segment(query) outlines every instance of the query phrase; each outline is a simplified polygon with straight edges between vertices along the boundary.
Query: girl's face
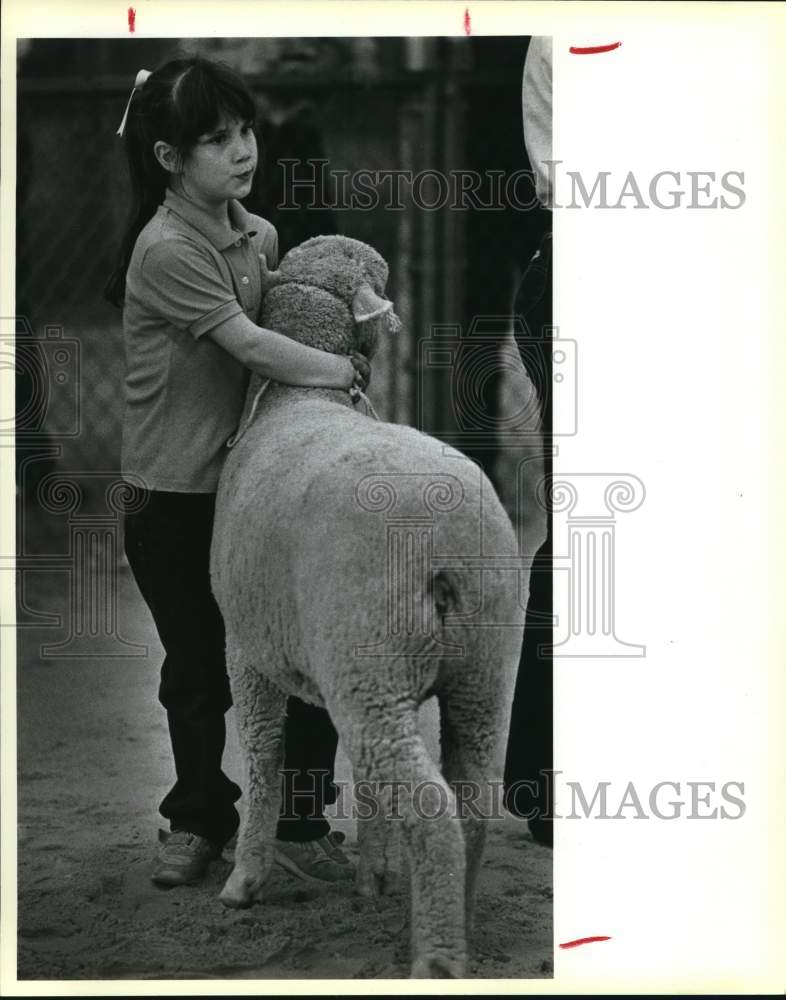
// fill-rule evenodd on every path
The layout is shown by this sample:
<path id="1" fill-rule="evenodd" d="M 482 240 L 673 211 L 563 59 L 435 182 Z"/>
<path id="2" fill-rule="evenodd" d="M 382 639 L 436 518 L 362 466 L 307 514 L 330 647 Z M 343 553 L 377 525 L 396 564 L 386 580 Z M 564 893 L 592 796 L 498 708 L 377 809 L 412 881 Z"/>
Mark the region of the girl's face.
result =
<path id="1" fill-rule="evenodd" d="M 255 169 L 257 165 L 257 144 L 251 123 L 242 121 L 222 115 L 215 128 L 201 136 L 183 162 L 180 177 L 185 193 L 195 200 L 208 204 L 217 205 L 232 198 L 241 199 L 249 194 Z"/>

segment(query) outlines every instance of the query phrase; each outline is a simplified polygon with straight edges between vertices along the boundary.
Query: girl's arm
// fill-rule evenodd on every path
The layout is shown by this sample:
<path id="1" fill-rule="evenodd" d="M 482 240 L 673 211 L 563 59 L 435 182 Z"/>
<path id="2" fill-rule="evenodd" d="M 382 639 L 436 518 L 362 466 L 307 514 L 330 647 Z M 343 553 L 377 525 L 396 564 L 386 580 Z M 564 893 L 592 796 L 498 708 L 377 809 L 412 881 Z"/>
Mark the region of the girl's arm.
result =
<path id="1" fill-rule="evenodd" d="M 349 357 L 331 354 L 299 343 L 283 335 L 256 325 L 241 311 L 205 333 L 245 366 L 265 377 L 291 385 L 332 388 L 348 390 L 356 381 L 356 368 Z"/>
<path id="2" fill-rule="evenodd" d="M 147 248 L 141 260 L 138 279 L 130 270 L 128 284 L 131 297 L 144 303 L 146 308 L 196 338 L 208 336 L 245 366 L 267 377 L 292 385 L 348 389 L 355 384 L 364 389 L 368 379 L 368 365 L 365 359 L 330 354 L 301 344 L 275 332 L 261 328 L 248 318 L 226 276 L 222 275 L 208 249 L 182 237 L 169 237 L 158 241 Z"/>

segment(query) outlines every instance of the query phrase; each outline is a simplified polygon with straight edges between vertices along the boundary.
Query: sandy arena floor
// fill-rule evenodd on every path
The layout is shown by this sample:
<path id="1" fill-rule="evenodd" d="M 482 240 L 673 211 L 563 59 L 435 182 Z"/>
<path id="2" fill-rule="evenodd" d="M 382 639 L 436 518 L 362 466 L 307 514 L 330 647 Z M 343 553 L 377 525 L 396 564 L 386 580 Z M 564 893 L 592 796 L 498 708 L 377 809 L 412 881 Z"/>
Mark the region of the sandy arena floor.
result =
<path id="1" fill-rule="evenodd" d="M 166 891 L 157 889 L 148 879 L 161 820 L 156 807 L 172 780 L 165 716 L 156 699 L 160 648 L 149 616 L 127 571 L 120 576 L 120 632 L 126 640 L 148 646 L 148 656 L 128 659 L 41 657 L 41 645 L 64 639 L 65 629 L 20 629 L 18 652 L 18 748 L 19 754 L 18 975 L 19 979 L 242 979 L 399 978 L 408 976 L 409 944 L 408 887 L 393 896 L 371 900 L 354 896 L 351 886 L 314 888 L 276 869 L 265 902 L 245 911 L 226 910 L 216 898 L 232 864 L 227 856 L 215 864 L 203 885 Z M 532 841 L 525 822 L 508 817 L 491 823 L 480 886 L 470 976 L 480 978 L 531 978 L 552 976 L 552 854 Z M 53 576 L 48 590 L 26 595 L 35 610 L 67 615 L 68 596 Z M 232 716 L 224 770 L 239 781 L 240 768 Z M 347 832 L 350 853 L 356 858 L 356 830 L 350 818 L 337 818 L 333 827 Z M 337 781 L 350 781 L 348 762 L 339 749 Z M 434 712 L 424 712 L 424 731 L 433 744 Z"/>

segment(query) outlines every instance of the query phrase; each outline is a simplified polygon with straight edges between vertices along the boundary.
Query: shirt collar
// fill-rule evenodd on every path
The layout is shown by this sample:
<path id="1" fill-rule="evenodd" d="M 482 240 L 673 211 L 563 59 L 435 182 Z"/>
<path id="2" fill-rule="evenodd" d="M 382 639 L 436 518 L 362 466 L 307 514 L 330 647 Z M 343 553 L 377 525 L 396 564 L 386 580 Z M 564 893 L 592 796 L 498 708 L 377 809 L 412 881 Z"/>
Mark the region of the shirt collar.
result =
<path id="1" fill-rule="evenodd" d="M 219 252 L 237 242 L 239 232 L 249 237 L 256 235 L 256 230 L 252 228 L 252 217 L 236 199 L 230 199 L 228 204 L 229 220 L 225 222 L 219 222 L 203 208 L 169 188 L 167 188 L 162 207 L 169 209 L 207 238 Z"/>

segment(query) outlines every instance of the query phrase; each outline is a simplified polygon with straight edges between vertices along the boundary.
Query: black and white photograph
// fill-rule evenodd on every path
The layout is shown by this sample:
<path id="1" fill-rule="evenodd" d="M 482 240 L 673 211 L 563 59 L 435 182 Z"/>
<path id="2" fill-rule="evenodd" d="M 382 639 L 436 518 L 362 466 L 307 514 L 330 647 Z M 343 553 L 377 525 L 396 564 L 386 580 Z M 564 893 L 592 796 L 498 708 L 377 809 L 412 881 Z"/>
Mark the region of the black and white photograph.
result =
<path id="1" fill-rule="evenodd" d="M 786 12 L 780 5 L 291 0 L 29 3 L 7 0 L 2 27 L 1 521 L 2 779 L 0 974 L 4 995 L 401 992 L 779 993 L 786 920 L 782 599 L 783 298 L 784 156 L 778 137 L 786 100 L 778 53 L 786 39 Z"/>
<path id="2" fill-rule="evenodd" d="M 551 824 L 544 792 L 551 755 L 550 645 L 546 504 L 538 500 L 549 397 L 550 213 L 526 150 L 548 160 L 551 126 L 550 39 L 511 38 L 25 39 L 18 42 L 16 345 L 17 392 L 19 753 L 19 975 L 20 979 L 544 977 L 551 976 Z"/>

